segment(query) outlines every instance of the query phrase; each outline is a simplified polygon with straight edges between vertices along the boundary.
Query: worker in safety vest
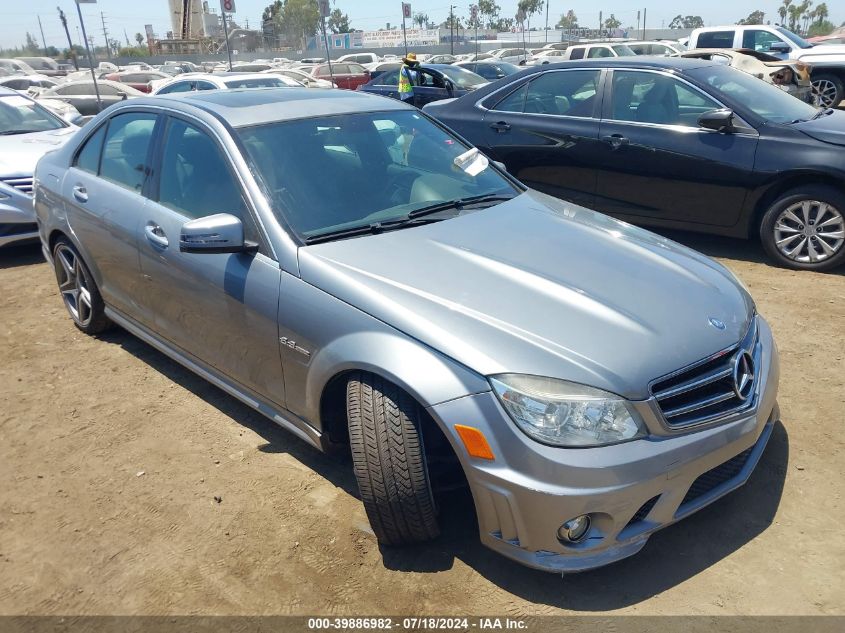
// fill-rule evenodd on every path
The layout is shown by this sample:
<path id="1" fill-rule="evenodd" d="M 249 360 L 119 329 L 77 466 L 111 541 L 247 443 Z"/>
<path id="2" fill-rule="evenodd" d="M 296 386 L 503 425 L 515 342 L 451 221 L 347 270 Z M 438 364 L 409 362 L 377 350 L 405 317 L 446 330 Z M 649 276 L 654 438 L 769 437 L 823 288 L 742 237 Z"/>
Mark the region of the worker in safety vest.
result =
<path id="1" fill-rule="evenodd" d="M 417 74 L 417 69 L 420 65 L 416 58 L 416 54 L 412 52 L 407 54 L 403 59 L 403 64 L 400 69 L 398 90 L 400 99 L 413 105 L 417 106 L 413 87 L 418 84 Z"/>

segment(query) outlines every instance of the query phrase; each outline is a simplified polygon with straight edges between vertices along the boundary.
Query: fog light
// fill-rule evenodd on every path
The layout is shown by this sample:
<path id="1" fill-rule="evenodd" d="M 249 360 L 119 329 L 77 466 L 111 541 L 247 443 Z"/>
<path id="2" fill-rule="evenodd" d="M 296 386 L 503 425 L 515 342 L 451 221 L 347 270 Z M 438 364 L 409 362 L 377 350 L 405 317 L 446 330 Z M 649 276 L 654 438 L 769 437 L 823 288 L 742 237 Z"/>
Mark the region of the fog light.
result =
<path id="1" fill-rule="evenodd" d="M 589 531 L 591 524 L 591 520 L 589 515 L 581 515 L 570 520 L 562 524 L 558 530 L 558 540 L 565 542 L 577 543 L 585 538 Z"/>

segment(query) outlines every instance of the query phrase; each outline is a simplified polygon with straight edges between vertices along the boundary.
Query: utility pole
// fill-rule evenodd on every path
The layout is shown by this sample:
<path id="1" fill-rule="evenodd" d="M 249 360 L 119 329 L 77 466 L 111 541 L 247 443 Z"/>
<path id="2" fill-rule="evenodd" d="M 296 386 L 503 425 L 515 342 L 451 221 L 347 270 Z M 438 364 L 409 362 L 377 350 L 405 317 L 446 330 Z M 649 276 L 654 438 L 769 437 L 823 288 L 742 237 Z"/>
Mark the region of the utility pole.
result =
<path id="1" fill-rule="evenodd" d="M 125 27 L 124 30 L 124 34 L 127 47 L 131 47 L 131 44 L 127 33 Z"/>
<path id="2" fill-rule="evenodd" d="M 108 56 L 109 61 L 112 61 L 109 38 L 104 19 L 104 14 L 105 13 L 101 12 L 101 17 L 104 39 L 105 39 L 107 58 Z"/>
<path id="3" fill-rule="evenodd" d="M 229 67 L 229 71 L 232 72 L 232 63 L 231 48 L 229 39 L 227 19 L 225 10 L 221 10 L 221 13 L 224 30 L 224 34 L 226 45 Z"/>
<path id="4" fill-rule="evenodd" d="M 602 36 L 603 13 L 601 10 L 599 13 L 599 24 L 598 37 L 601 38 Z"/>
<path id="5" fill-rule="evenodd" d="M 67 39 L 70 53 L 75 68 L 78 72 L 79 67 L 76 55 L 68 28 L 66 19 L 65 15 L 63 11 L 60 7 L 57 7 L 62 25 L 66 34 Z"/>
<path id="6" fill-rule="evenodd" d="M 645 40 L 646 26 L 647 12 L 647 8 L 643 8 L 643 13 L 642 35 L 641 39 Z"/>
<path id="7" fill-rule="evenodd" d="M 547 0 L 545 4 L 546 11 L 545 22 L 545 42 L 548 43 L 548 34 L 549 28 L 548 30 L 549 8 L 549 1 Z"/>
<path id="8" fill-rule="evenodd" d="M 453 32 L 454 28 L 454 12 L 453 14 L 454 5 L 450 5 L 450 54 L 454 55 L 454 36 Z"/>
<path id="9" fill-rule="evenodd" d="M 41 34 L 42 38 L 42 42 L 45 56 L 48 55 L 47 51 L 47 47 L 42 24 L 40 19 L 40 15 L 37 15 L 37 17 Z"/>
<path id="10" fill-rule="evenodd" d="M 94 87 L 97 101 L 98 111 L 102 111 L 102 102 L 96 78 L 96 74 L 94 69 L 93 60 L 87 34 L 85 28 L 84 22 L 79 1 L 77 0 L 76 4 L 78 13 L 79 21 L 82 28 L 82 34 L 85 39 L 86 49 L 92 80 Z"/>
<path id="11" fill-rule="evenodd" d="M 78 25 L 76 27 L 78 46 L 83 47 L 84 46 L 84 42 L 80 32 L 80 29 Z"/>

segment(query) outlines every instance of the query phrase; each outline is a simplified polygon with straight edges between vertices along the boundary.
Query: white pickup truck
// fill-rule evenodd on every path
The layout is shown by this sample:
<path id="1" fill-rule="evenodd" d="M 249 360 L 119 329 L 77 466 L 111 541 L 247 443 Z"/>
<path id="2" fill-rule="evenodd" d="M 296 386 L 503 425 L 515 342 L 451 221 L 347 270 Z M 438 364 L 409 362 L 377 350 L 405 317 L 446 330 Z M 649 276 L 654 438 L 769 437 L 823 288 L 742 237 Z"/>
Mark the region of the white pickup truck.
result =
<path id="1" fill-rule="evenodd" d="M 742 48 L 765 52 L 784 59 L 799 60 L 812 66 L 811 82 L 820 107 L 835 107 L 845 98 L 845 45 L 813 45 L 790 31 L 780 26 L 759 25 L 731 25 L 720 27 L 708 27 L 695 29 L 691 34 L 689 40 L 689 48 Z"/>

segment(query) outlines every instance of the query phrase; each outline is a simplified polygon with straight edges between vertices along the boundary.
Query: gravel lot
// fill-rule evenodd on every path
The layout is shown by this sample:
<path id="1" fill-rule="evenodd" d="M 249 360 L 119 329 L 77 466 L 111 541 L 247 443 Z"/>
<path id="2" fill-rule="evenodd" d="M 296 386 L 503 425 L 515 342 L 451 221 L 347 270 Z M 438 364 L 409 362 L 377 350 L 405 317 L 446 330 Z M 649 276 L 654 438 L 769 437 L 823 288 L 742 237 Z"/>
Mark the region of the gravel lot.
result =
<path id="1" fill-rule="evenodd" d="M 76 331 L 61 304 L 51 269 L 43 262 L 37 245 L 0 250 L 0 606 L 0 614 L 493 614 L 510 615 L 621 612 L 643 614 L 845 614 L 843 508 L 843 411 L 845 407 L 845 269 L 826 275 L 777 269 L 765 263 L 758 244 L 673 233 L 672 237 L 721 259 L 747 284 L 774 330 L 782 355 L 781 404 L 782 420 L 749 484 L 687 520 L 656 534 L 639 555 L 602 570 L 565 578 L 525 569 L 480 547 L 464 502 L 458 498 L 446 511 L 453 525 L 437 542 L 412 550 L 381 550 L 369 530 L 348 462 L 332 461 L 120 329 L 94 340 Z"/>

